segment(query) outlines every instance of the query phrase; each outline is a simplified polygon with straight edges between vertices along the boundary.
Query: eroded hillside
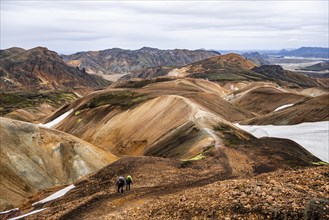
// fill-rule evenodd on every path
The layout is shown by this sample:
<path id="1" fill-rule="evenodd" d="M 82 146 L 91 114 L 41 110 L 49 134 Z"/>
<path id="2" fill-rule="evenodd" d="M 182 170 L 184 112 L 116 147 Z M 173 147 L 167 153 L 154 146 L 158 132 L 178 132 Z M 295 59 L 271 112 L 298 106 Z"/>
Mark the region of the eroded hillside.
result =
<path id="1" fill-rule="evenodd" d="M 29 50 L 25 50 L 20 48 L 12 48 L 0 51 L 0 91 L 28 91 L 45 90 L 60 89 L 72 91 L 79 90 L 86 90 L 88 91 L 106 86 L 109 82 L 98 76 L 89 75 L 85 72 L 73 67 L 69 67 L 56 52 L 46 49 L 48 48 L 38 47 Z"/>
<path id="2" fill-rule="evenodd" d="M 0 144 L 1 148 L 0 155 L 0 180 L 0 209 L 3 210 L 13 208 L 19 206 L 31 196 L 40 190 L 56 186 L 72 183 L 85 175 L 96 171 L 111 162 L 115 161 L 117 157 L 71 135 L 58 131 L 45 128 L 32 124 L 4 118 L 0 117 Z"/>

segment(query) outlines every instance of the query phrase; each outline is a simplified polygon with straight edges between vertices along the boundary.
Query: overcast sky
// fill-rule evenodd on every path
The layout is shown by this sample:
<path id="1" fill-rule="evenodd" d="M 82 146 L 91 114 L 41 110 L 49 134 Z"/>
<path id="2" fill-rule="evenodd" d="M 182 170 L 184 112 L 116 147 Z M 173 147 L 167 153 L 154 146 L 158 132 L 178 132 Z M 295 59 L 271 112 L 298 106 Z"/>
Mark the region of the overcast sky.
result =
<path id="1" fill-rule="evenodd" d="M 328 47 L 328 6 L 328 0 L 298 1 L 286 1 L 282 0 L 272 1 L 147 1 L 53 1 L 1 0 L 1 49 L 17 46 L 27 49 L 39 46 L 44 46 L 59 53 L 69 54 L 79 51 L 106 49 L 116 47 L 127 49 L 138 49 L 144 46 L 166 49 L 182 48 L 191 49 L 197 49 L 201 48 L 222 50 L 235 49 L 245 50 L 295 48 L 303 46 L 311 46 Z"/>

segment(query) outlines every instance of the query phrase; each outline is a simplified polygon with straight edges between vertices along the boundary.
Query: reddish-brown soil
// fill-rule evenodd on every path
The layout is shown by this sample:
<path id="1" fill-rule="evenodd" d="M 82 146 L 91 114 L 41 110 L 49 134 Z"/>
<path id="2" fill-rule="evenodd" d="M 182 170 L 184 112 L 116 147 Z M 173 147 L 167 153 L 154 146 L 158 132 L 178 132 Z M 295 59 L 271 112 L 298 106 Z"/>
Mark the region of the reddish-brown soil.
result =
<path id="1" fill-rule="evenodd" d="M 266 125 L 270 124 L 277 125 L 286 125 L 297 124 L 305 122 L 328 121 L 329 119 L 329 95 L 322 95 L 317 97 L 311 98 L 301 101 L 297 103 L 293 106 L 276 112 L 271 113 L 257 117 L 240 122 L 241 124 L 260 125 Z"/>
<path id="2" fill-rule="evenodd" d="M 183 162 L 167 159 L 151 157 L 126 157 L 102 169 L 93 175 L 84 178 L 75 183 L 76 187 L 63 197 L 35 208 L 47 208 L 46 210 L 28 217 L 25 219 L 190 219 L 195 218 L 200 219 L 219 219 L 227 217 L 231 219 L 298 219 L 312 215 L 314 219 L 326 219 L 329 215 L 329 166 L 302 168 L 280 168 L 276 171 L 259 175 L 255 173 L 245 173 L 243 169 L 244 164 L 240 163 L 241 170 L 236 176 L 232 176 L 232 170 L 229 163 L 222 167 L 224 158 L 218 155 L 198 161 L 189 161 Z M 116 193 L 115 181 L 118 175 L 126 175 L 131 173 L 134 178 L 134 184 L 131 191 L 126 192 L 122 195 Z M 33 209 L 29 208 L 9 215 L 20 215 Z M 261 173 L 268 171 L 265 166 Z"/>

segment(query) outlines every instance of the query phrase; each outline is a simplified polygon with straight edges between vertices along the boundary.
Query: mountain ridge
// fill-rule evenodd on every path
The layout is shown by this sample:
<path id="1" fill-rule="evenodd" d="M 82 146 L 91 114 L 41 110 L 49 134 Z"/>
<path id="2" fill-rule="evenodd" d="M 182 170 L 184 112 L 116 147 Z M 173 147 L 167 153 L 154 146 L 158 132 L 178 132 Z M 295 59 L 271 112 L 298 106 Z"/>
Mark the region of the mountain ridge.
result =
<path id="1" fill-rule="evenodd" d="M 288 51 L 289 50 L 282 50 L 277 53 L 280 55 L 288 56 L 305 57 L 310 57 L 325 58 L 329 58 L 329 48 L 319 47 L 300 47 L 300 48 Z"/>
<path id="2" fill-rule="evenodd" d="M 219 52 L 199 50 L 176 49 L 172 50 L 161 50 L 156 48 L 144 47 L 137 50 L 126 50 L 118 48 L 107 49 L 105 50 L 81 52 L 69 55 L 63 55 L 64 60 L 70 65 L 81 69 L 85 68 L 87 72 L 98 74 L 123 74 L 144 69 L 142 68 L 161 66 L 182 66 L 196 61 L 215 56 L 220 55 Z"/>
<path id="3" fill-rule="evenodd" d="M 0 50 L 0 91 L 11 91 L 44 90 L 55 90 L 60 89 L 73 91 L 75 89 L 83 89 L 91 90 L 102 87 L 107 85 L 109 82 L 98 76 L 90 75 L 83 71 L 68 66 L 57 53 L 44 47 L 37 47 L 27 50 L 20 48 L 10 48 L 6 50 Z"/>

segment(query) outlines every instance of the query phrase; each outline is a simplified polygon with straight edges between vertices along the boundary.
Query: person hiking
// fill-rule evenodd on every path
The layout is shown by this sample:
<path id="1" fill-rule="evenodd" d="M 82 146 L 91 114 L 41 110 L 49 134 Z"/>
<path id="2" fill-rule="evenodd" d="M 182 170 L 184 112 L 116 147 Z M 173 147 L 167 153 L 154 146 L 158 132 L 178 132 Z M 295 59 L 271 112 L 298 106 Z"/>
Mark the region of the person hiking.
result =
<path id="1" fill-rule="evenodd" d="M 120 193 L 123 194 L 123 188 L 126 183 L 125 179 L 123 178 L 125 177 L 120 176 L 118 179 L 117 183 L 118 189 L 118 193 L 122 192 Z"/>
<path id="2" fill-rule="evenodd" d="M 126 189 L 127 191 L 130 190 L 130 185 L 133 184 L 133 180 L 131 175 L 128 175 L 126 179 Z"/>

